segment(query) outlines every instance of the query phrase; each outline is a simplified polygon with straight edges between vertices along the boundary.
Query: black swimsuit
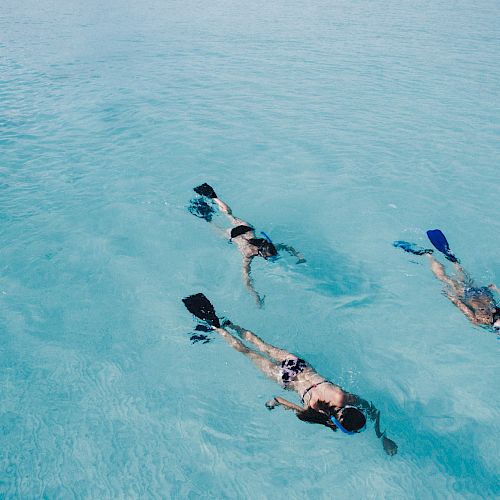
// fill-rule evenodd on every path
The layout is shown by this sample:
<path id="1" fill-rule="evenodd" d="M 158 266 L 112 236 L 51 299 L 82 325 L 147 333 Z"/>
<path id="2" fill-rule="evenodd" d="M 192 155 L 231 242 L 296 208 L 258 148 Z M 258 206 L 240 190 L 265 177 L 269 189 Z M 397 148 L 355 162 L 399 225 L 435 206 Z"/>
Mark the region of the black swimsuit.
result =
<path id="1" fill-rule="evenodd" d="M 240 225 L 232 228 L 230 233 L 231 239 L 236 237 L 241 236 L 241 235 L 254 230 L 252 227 L 244 225 Z"/>

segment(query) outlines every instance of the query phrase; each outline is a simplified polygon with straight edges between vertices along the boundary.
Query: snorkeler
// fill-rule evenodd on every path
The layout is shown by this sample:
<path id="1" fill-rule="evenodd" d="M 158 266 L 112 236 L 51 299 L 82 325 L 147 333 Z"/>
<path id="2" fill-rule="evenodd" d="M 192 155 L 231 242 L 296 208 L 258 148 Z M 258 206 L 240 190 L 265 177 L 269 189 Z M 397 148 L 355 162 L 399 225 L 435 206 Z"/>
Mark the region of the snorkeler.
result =
<path id="1" fill-rule="evenodd" d="M 266 343 L 255 334 L 227 320 L 220 322 L 211 303 L 201 292 L 183 299 L 186 308 L 195 316 L 213 328 L 229 345 L 249 358 L 259 370 L 286 389 L 297 392 L 304 406 L 299 406 L 277 395 L 267 402 L 266 407 L 271 410 L 278 406 L 294 411 L 299 419 L 306 422 L 320 424 L 334 431 L 338 430 L 348 435 L 354 435 L 365 430 L 367 417 L 375 423 L 374 427 L 377 437 L 381 439 L 382 445 L 388 456 L 397 454 L 397 444 L 387 437 L 385 431 L 380 433 L 380 411 L 372 404 L 351 393 L 345 391 L 319 374 L 305 361 L 287 351 Z M 253 349 L 244 344 L 242 339 L 252 345 Z M 229 329 L 237 333 L 239 338 L 232 334 Z"/>
<path id="2" fill-rule="evenodd" d="M 445 236 L 439 229 L 427 231 L 427 236 L 436 249 L 442 253 L 446 259 L 453 263 L 456 273 L 454 277 L 447 276 L 444 265 L 434 258 L 432 249 L 426 249 L 405 241 L 395 241 L 394 246 L 416 255 L 425 255 L 429 260 L 431 269 L 436 278 L 446 285 L 445 290 L 446 295 L 453 304 L 462 311 L 465 316 L 474 324 L 490 327 L 495 330 L 500 330 L 500 307 L 496 304 L 492 291 L 500 292 L 498 288 L 493 284 L 481 287 L 476 286 L 457 258 L 451 251 Z"/>
<path id="3" fill-rule="evenodd" d="M 243 258 L 242 266 L 243 280 L 246 287 L 255 300 L 258 306 L 263 306 L 263 299 L 254 288 L 251 276 L 251 260 L 256 257 L 261 257 L 267 260 L 271 260 L 277 257 L 280 250 L 285 250 L 291 255 L 297 258 L 297 265 L 306 262 L 302 254 L 296 251 L 293 247 L 283 244 L 274 245 L 270 238 L 266 233 L 262 232 L 263 238 L 256 237 L 255 230 L 248 222 L 233 216 L 231 208 L 224 202 L 218 198 L 213 188 L 209 185 L 205 183 L 193 189 L 196 193 L 206 198 L 210 198 L 227 217 L 232 225 L 231 229 L 224 233 L 237 247 Z M 213 216 L 214 210 L 205 200 L 191 200 L 190 212 L 199 217 L 211 222 Z"/>

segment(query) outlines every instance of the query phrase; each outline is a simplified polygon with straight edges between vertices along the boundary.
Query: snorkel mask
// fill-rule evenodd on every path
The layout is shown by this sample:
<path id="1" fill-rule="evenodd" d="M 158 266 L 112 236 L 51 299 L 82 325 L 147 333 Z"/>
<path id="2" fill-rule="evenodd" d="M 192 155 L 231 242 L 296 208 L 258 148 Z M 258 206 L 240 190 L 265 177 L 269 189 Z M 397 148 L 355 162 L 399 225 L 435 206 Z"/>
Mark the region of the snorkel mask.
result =
<path id="1" fill-rule="evenodd" d="M 259 247 L 258 253 L 262 257 L 267 260 L 271 260 L 272 261 L 278 258 L 278 252 L 271 239 L 265 232 L 261 231 L 261 235 L 264 237 L 263 242 Z"/>
<path id="2" fill-rule="evenodd" d="M 273 260 L 277 257 L 278 253 L 276 248 L 268 236 L 264 232 L 262 234 L 267 237 L 263 238 L 251 238 L 247 240 L 249 243 L 257 248 L 258 255 L 266 260 Z"/>
<path id="3" fill-rule="evenodd" d="M 354 431 L 350 431 L 346 429 L 334 415 L 330 415 L 330 419 L 340 431 L 348 435 L 352 435 L 363 432 L 366 428 L 366 415 L 365 418 L 365 423 L 363 427 L 358 430 Z M 342 408 L 342 411 L 348 408 L 353 408 L 357 410 L 357 411 L 361 411 L 359 409 L 355 407 L 350 405 L 347 405 Z"/>

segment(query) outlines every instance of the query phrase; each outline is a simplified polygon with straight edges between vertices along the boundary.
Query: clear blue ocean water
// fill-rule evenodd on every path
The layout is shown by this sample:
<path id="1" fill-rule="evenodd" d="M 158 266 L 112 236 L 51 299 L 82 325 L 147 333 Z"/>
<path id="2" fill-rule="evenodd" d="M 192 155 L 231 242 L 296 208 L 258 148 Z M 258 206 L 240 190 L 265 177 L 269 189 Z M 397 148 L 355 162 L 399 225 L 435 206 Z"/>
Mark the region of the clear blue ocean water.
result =
<path id="1" fill-rule="evenodd" d="M 494 1 L 280 1 L 64 1 L 3 0 L 0 15 L 0 498 L 490 498 L 500 495 L 498 338 L 474 326 L 445 298 L 424 261 L 392 248 L 392 240 L 405 239 L 426 245 L 425 229 L 441 227 L 464 265 L 480 284 L 500 283 L 499 159 L 500 111 L 500 5 Z M 296 399 L 256 371 L 249 361 L 217 338 L 206 344 L 189 342 L 194 323 L 179 299 L 202 290 L 221 312 L 273 343 L 302 355 L 323 375 L 374 402 L 382 412 L 382 426 L 399 445 L 398 456 L 386 457 L 371 428 L 354 439 L 303 423 L 281 408 L 269 413 L 263 403 L 275 394 Z M 238 251 L 186 210 L 194 185 L 208 180 L 237 215 L 303 252 L 309 261 L 301 267 L 285 257 L 276 263 L 254 262 L 255 288 L 266 295 L 265 308 L 257 309 L 242 284 Z"/>

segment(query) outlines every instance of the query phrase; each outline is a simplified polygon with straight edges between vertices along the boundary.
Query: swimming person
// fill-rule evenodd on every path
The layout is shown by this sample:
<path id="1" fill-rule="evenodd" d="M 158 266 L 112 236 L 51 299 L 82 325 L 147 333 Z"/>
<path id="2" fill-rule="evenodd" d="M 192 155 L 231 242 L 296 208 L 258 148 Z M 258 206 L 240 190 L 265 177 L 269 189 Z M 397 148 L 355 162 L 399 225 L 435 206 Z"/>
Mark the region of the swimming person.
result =
<path id="1" fill-rule="evenodd" d="M 254 227 L 247 222 L 234 216 L 230 207 L 218 197 L 213 188 L 209 185 L 205 183 L 194 188 L 194 191 L 203 197 L 210 198 L 227 217 L 232 226 L 228 231 L 223 233 L 228 237 L 229 241 L 235 244 L 243 257 L 242 268 L 243 280 L 246 287 L 260 308 L 263 304 L 263 299 L 255 289 L 253 283 L 251 276 L 251 262 L 256 257 L 261 257 L 267 260 L 271 260 L 277 257 L 280 250 L 284 250 L 297 258 L 297 265 L 306 262 L 302 254 L 296 251 L 293 247 L 283 244 L 274 245 L 268 235 L 262 232 L 263 238 L 256 237 L 255 231 Z M 211 222 L 214 210 L 207 203 L 202 200 L 192 200 L 190 208 L 191 213 L 210 222 Z"/>
<path id="2" fill-rule="evenodd" d="M 498 288 L 493 284 L 486 286 L 478 287 L 463 268 L 457 258 L 451 251 L 445 236 L 439 229 L 427 231 L 428 237 L 437 250 L 441 252 L 447 260 L 453 263 L 456 273 L 454 277 L 447 275 L 443 264 L 433 257 L 433 249 L 426 249 L 405 241 L 395 241 L 394 246 L 416 255 L 425 255 L 429 260 L 431 270 L 437 279 L 446 285 L 445 292 L 450 301 L 474 324 L 488 327 L 496 331 L 500 330 L 500 308 L 496 303 L 492 291 L 500 292 Z"/>
<path id="3" fill-rule="evenodd" d="M 265 404 L 269 411 L 278 406 L 294 411 L 297 417 L 303 421 L 322 425 L 334 431 L 340 430 L 344 434 L 352 436 L 365 430 L 367 417 L 375 423 L 374 427 L 377 437 L 381 439 L 383 448 L 389 456 L 397 453 L 397 444 L 387 437 L 385 432 L 380 432 L 380 413 L 374 405 L 355 395 L 345 391 L 319 374 L 304 360 L 287 351 L 266 343 L 254 333 L 226 320 L 221 323 L 208 299 L 203 294 L 199 293 L 183 299 L 185 306 L 192 314 L 212 327 L 230 346 L 250 359 L 258 369 L 285 389 L 295 391 L 302 400 L 303 406 L 295 404 L 279 396 L 274 397 Z M 251 344 L 252 348 L 248 347 L 242 340 Z M 238 334 L 238 339 L 229 329 Z"/>

